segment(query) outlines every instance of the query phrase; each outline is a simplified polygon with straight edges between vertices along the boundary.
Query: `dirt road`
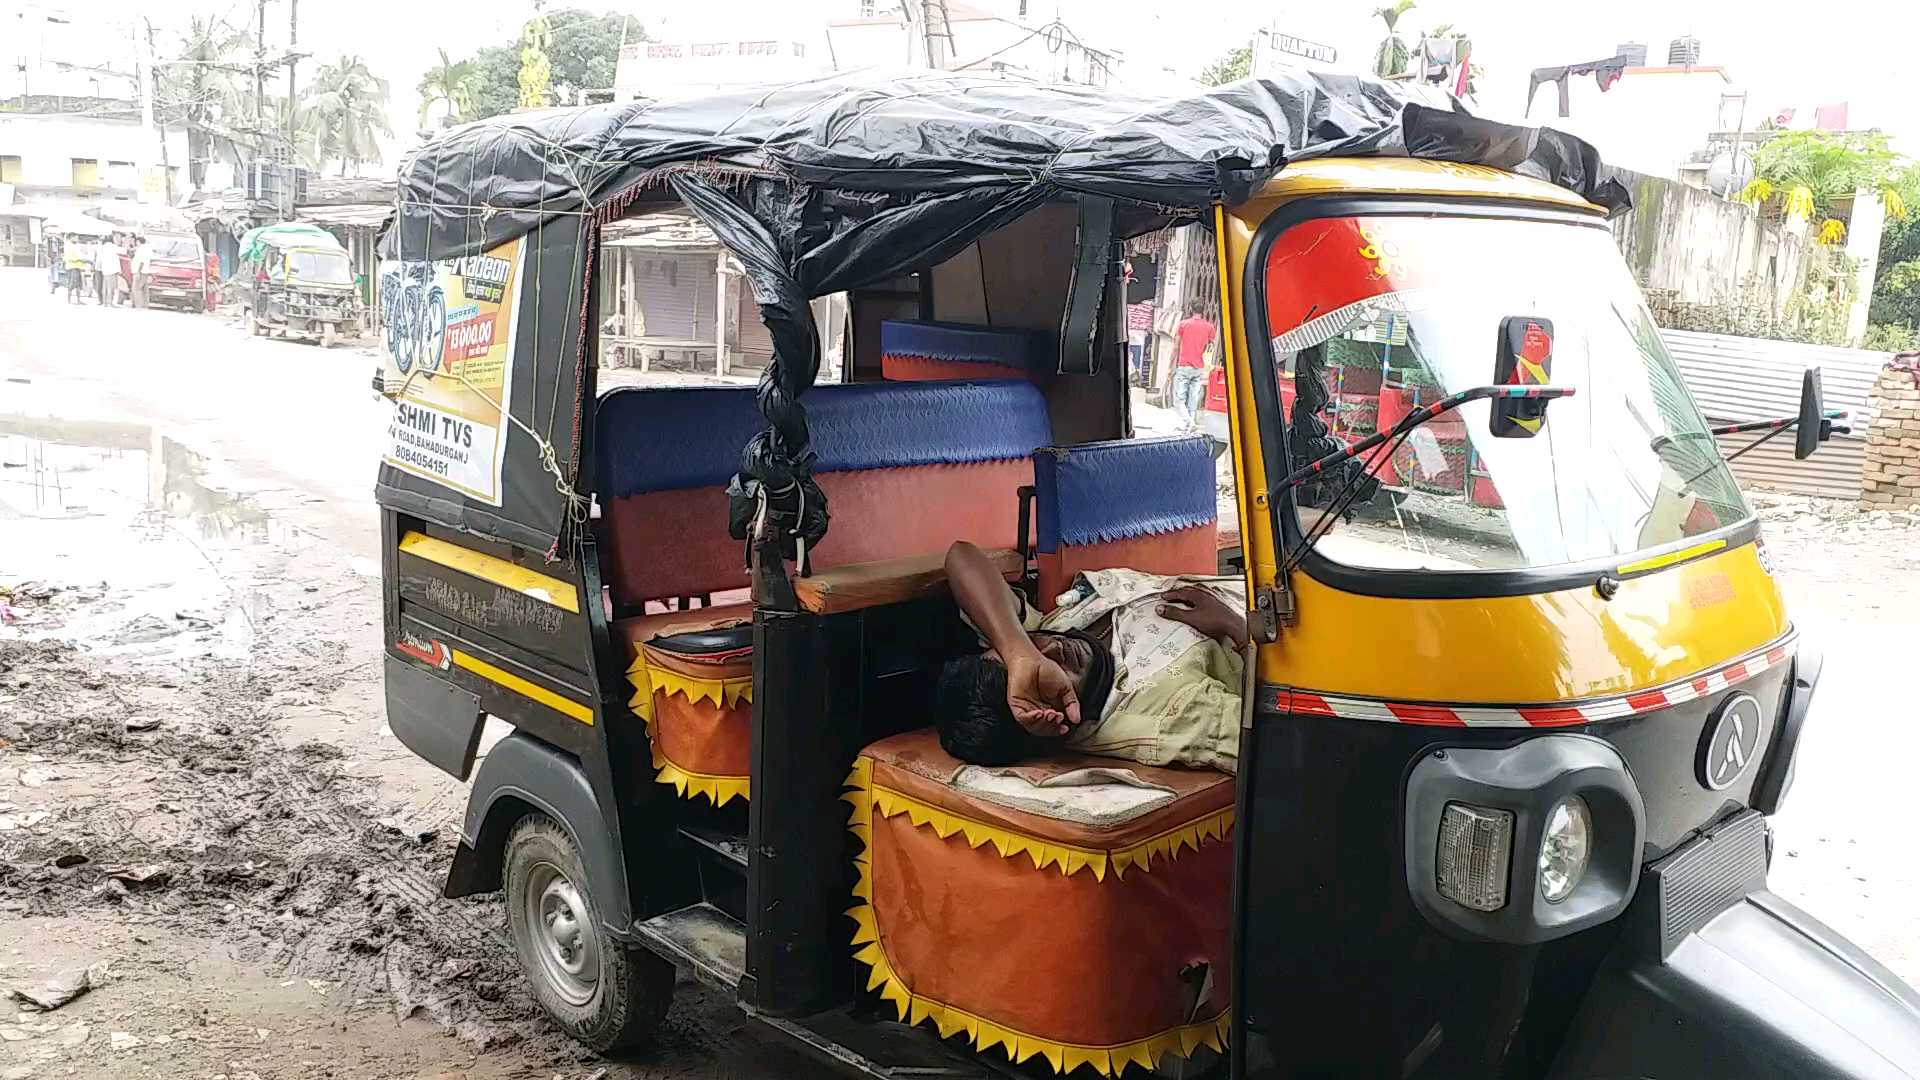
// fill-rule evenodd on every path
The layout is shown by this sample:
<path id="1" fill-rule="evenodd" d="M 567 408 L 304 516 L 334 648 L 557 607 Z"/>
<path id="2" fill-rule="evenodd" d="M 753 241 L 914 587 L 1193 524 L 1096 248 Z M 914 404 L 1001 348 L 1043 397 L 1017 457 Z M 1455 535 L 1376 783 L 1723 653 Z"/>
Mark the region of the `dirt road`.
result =
<path id="1" fill-rule="evenodd" d="M 378 589 L 370 448 L 385 412 L 365 387 L 373 360 L 363 352 L 251 340 L 220 318 L 42 305 L 22 274 L 0 278 L 0 628 L 0 991 L 31 988 L 92 965 L 100 984 L 52 1013 L 0 1009 L 0 1077 L 591 1077 L 814 1077 L 821 1069 L 759 1039 L 728 1002 L 689 982 L 658 1044 L 630 1062 L 591 1059 L 539 1021 L 506 944 L 497 900 L 444 901 L 438 890 L 464 807 L 464 787 L 410 755 L 384 727 L 379 682 Z"/>
<path id="2" fill-rule="evenodd" d="M 441 900 L 438 886 L 464 805 L 464 788 L 407 753 L 382 724 L 373 455 L 385 411 L 366 389 L 371 354 L 252 339 L 220 317 L 72 307 L 44 300 L 34 272 L 0 270 L 0 676 L 0 990 L 37 987 L 68 972 L 93 973 L 90 990 L 50 1013 L 0 1008 L 0 1077 L 606 1077 L 812 1078 L 828 1073 L 759 1039 L 726 1000 L 686 984 L 659 1044 L 631 1062 L 589 1059 L 542 1024 L 508 956 L 498 902 Z M 1920 878 L 1903 797 L 1920 738 L 1893 684 L 1920 629 L 1920 529 L 1911 515 L 1864 516 L 1775 499 L 1765 509 L 1770 557 L 1783 572 L 1802 627 L 1830 656 L 1793 801 L 1781 818 L 1775 885 L 1912 980 L 1920 980 L 1920 931 L 1907 915 Z"/>

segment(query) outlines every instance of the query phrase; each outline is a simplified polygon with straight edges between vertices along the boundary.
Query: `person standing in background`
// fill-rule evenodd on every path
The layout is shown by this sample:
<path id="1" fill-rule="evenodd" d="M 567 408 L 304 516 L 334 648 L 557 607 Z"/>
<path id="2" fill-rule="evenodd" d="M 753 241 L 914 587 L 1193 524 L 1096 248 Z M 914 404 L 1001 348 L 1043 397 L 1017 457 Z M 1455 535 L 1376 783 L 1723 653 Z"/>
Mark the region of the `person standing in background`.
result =
<path id="1" fill-rule="evenodd" d="M 1185 428 L 1190 431 L 1194 428 L 1200 410 L 1204 403 L 1207 367 L 1207 348 L 1215 340 L 1216 330 L 1211 320 L 1205 317 L 1201 301 L 1190 301 L 1186 309 L 1186 317 L 1175 327 L 1176 355 L 1172 386 L 1174 403 L 1180 414 Z"/>
<path id="2" fill-rule="evenodd" d="M 70 237 L 64 246 L 63 257 L 65 272 L 65 282 L 67 289 L 67 299 L 70 304 L 77 303 L 82 292 L 84 276 L 90 273 L 91 266 L 87 242 L 77 237 Z"/>
<path id="3" fill-rule="evenodd" d="M 118 251 L 109 236 L 90 246 L 90 265 L 95 296 L 101 306 L 111 306 L 110 278 L 117 278 L 118 262 Z"/>
<path id="4" fill-rule="evenodd" d="M 147 306 L 147 294 L 152 257 L 152 245 L 150 240 L 143 237 L 139 238 L 131 260 L 132 282 L 132 301 L 135 308 L 143 308 Z"/>
<path id="5" fill-rule="evenodd" d="M 64 262 L 65 244 L 59 235 L 48 235 L 46 242 L 48 257 L 48 276 L 51 295 L 55 294 L 65 281 L 65 266 Z"/>
<path id="6" fill-rule="evenodd" d="M 1128 305 L 1126 315 L 1128 348 L 1133 385 L 1141 387 L 1149 386 L 1147 346 L 1152 332 L 1153 305 L 1149 300 Z"/>

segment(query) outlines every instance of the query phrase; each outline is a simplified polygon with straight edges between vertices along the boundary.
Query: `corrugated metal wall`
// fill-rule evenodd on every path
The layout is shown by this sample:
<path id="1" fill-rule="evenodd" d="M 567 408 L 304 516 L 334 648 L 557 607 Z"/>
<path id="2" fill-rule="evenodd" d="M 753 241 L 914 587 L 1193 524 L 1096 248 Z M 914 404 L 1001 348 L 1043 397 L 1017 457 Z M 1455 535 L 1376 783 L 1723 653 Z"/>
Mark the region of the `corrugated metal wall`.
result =
<path id="1" fill-rule="evenodd" d="M 1782 435 L 1733 462 L 1734 472 L 1745 485 L 1836 498 L 1857 499 L 1865 456 L 1864 434 L 1870 417 L 1867 406 L 1868 392 L 1891 354 L 1750 338 L 1670 330 L 1660 332 L 1703 412 L 1716 422 L 1737 422 L 1791 414 L 1797 409 L 1803 369 L 1819 366 L 1826 406 L 1852 411 L 1856 435 L 1835 437 L 1808 460 L 1794 460 L 1792 434 Z M 1754 441 L 1754 434 L 1722 437 L 1722 451 L 1729 454 Z"/>

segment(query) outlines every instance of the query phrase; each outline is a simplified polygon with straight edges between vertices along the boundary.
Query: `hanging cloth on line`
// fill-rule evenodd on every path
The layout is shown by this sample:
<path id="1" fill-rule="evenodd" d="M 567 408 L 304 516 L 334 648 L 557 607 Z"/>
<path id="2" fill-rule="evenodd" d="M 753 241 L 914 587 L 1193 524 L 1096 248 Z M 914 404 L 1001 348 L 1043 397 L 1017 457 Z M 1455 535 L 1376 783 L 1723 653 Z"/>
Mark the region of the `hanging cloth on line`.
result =
<path id="1" fill-rule="evenodd" d="M 1564 118 L 1570 115 L 1568 80 L 1572 76 L 1594 74 L 1600 90 L 1604 92 L 1609 90 L 1631 64 L 1627 58 L 1617 55 L 1605 59 L 1569 65 L 1534 69 L 1531 73 L 1526 115 L 1530 115 L 1531 106 L 1538 88 L 1542 83 L 1551 82 L 1556 84 L 1558 89 L 1558 116 Z"/>

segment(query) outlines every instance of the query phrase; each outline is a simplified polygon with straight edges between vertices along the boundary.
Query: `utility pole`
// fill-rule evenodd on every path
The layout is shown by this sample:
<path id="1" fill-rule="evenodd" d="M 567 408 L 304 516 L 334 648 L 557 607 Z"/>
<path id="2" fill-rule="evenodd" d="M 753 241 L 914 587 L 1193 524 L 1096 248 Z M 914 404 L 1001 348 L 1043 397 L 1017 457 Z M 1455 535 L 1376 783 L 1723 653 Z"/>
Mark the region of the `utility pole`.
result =
<path id="1" fill-rule="evenodd" d="M 147 77 L 143 84 L 143 120 L 149 131 L 158 137 L 164 194 L 167 207 L 174 206 L 176 198 L 171 168 L 167 134 L 164 124 L 156 123 L 156 111 L 161 79 L 154 44 L 154 30 L 150 19 L 145 19 L 145 47 L 143 55 Z"/>
<path id="2" fill-rule="evenodd" d="M 922 46 L 924 67 L 933 70 L 945 70 L 952 59 L 953 41 L 945 0 L 903 0 L 902 7 L 908 21 L 909 35 L 917 28 Z"/>
<path id="3" fill-rule="evenodd" d="M 297 99 L 296 89 L 297 75 L 297 22 L 298 0 L 289 0 L 289 41 L 287 59 L 287 112 L 284 136 L 285 160 L 284 193 L 282 200 L 282 214 L 291 219 L 297 197 L 295 175 L 296 163 L 293 148 L 295 144 Z"/>
<path id="4" fill-rule="evenodd" d="M 265 26 L 266 0 L 257 0 L 257 22 L 256 55 L 254 69 L 256 94 L 255 99 L 256 112 L 255 117 L 257 131 L 263 134 L 267 129 L 265 118 Z"/>

